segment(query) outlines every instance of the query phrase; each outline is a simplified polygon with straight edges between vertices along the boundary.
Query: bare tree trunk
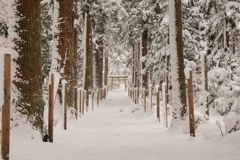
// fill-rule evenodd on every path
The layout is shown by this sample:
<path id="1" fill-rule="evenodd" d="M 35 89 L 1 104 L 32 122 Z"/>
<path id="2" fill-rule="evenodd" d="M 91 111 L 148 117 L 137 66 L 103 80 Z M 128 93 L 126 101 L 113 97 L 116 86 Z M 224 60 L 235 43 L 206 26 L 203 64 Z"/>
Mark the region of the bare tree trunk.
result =
<path id="1" fill-rule="evenodd" d="M 40 0 L 20 0 L 16 2 L 17 16 L 19 17 L 18 26 L 15 26 L 16 31 L 20 39 L 14 39 L 15 46 L 15 50 L 18 52 L 18 56 L 13 60 L 17 64 L 14 83 L 16 87 L 19 92 L 18 99 L 15 101 L 17 110 L 21 113 L 28 116 L 29 121 L 36 127 L 42 131 L 43 121 L 43 116 L 44 104 L 42 92 L 43 79 L 42 78 L 42 68 L 41 45 L 41 11 Z"/>
<path id="2" fill-rule="evenodd" d="M 184 65 L 183 48 L 182 33 L 181 2 L 181 0 L 174 0 L 176 1 L 169 0 L 169 9 L 170 25 L 169 23 L 170 29 L 170 44 L 171 60 L 172 88 L 172 99 L 175 119 L 183 118 L 185 116 L 186 112 L 186 93 L 185 84 Z"/>

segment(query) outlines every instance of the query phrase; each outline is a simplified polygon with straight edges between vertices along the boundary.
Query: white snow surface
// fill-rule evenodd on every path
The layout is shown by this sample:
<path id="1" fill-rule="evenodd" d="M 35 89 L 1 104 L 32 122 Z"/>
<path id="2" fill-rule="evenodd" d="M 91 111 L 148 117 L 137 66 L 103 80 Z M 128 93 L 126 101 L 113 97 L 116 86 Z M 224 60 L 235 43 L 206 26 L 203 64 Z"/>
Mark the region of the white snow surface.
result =
<path id="1" fill-rule="evenodd" d="M 168 129 L 163 128 L 163 115 L 161 115 L 161 123 L 158 122 L 155 115 L 156 106 L 154 106 L 152 111 L 149 107 L 145 114 L 141 105 L 134 105 L 124 90 L 114 90 L 109 93 L 106 99 L 101 102 L 99 107 L 95 107 L 95 110 L 90 110 L 83 116 L 77 120 L 68 117 L 68 130 L 63 130 L 61 124 L 54 127 L 54 143 L 44 143 L 39 139 L 33 139 L 29 137 L 29 133 L 32 129 L 28 129 L 19 127 L 11 129 L 11 140 L 10 159 L 15 160 L 75 160 L 79 159 L 84 160 L 157 160 L 161 159 L 172 160 L 222 160 L 239 160 L 240 152 L 240 132 L 238 131 L 223 137 L 215 124 L 202 125 L 197 132 L 197 137 L 191 139 L 189 134 L 183 134 L 181 127 L 175 126 Z M 54 106 L 59 109 L 62 107 Z"/>

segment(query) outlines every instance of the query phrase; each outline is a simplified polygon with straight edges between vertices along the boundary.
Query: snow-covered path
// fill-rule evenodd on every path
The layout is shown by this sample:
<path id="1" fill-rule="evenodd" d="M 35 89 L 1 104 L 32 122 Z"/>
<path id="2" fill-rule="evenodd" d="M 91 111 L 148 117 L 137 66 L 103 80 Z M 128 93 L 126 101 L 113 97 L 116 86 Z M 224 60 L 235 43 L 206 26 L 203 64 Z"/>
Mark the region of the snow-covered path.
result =
<path id="1" fill-rule="evenodd" d="M 157 160 L 161 159 L 168 160 L 223 160 L 239 160 L 240 154 L 240 145 L 237 139 L 238 143 L 229 143 L 229 140 L 236 141 L 236 137 L 240 138 L 239 131 L 234 136 L 223 139 L 220 137 L 214 139 L 208 140 L 201 136 L 194 138 L 189 138 L 189 135 L 185 135 L 179 130 L 173 128 L 166 131 L 159 122 L 156 122 L 155 114 L 150 110 L 144 114 L 142 108 L 132 105 L 131 101 L 127 96 L 127 92 L 121 91 L 114 91 L 109 93 L 108 97 L 102 101 L 100 106 L 90 111 L 79 120 L 71 120 L 68 125 L 68 130 L 66 131 L 59 127 L 55 127 L 54 134 L 54 143 L 43 143 L 39 140 L 33 139 L 24 139 L 22 135 L 12 133 L 11 148 L 11 159 L 14 160 Z"/>

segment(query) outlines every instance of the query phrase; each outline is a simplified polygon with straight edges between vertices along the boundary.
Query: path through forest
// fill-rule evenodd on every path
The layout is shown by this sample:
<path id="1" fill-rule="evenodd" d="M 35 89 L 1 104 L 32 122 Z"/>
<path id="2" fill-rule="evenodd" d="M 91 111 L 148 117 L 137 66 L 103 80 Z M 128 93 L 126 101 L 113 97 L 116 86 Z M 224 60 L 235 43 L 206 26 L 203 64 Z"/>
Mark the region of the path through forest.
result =
<path id="1" fill-rule="evenodd" d="M 133 105 L 131 100 L 123 90 L 116 90 L 109 93 L 106 99 L 102 101 L 100 106 L 90 111 L 80 119 L 69 122 L 68 130 L 66 131 L 59 127 L 55 127 L 54 134 L 54 143 L 43 143 L 39 140 L 35 139 L 23 139 L 21 135 L 12 133 L 11 150 L 11 160 L 97 160 L 157 160 L 161 159 L 168 160 L 212 160 L 216 159 L 221 160 L 235 160 L 239 159 L 240 153 L 239 145 L 233 146 L 230 144 L 225 144 L 224 139 L 218 138 L 209 140 L 201 136 L 194 138 L 190 138 L 188 134 L 183 134 L 180 130 L 172 128 L 168 130 L 164 129 L 162 124 L 157 123 L 154 112 L 151 110 L 144 114 L 142 107 L 137 105 Z"/>

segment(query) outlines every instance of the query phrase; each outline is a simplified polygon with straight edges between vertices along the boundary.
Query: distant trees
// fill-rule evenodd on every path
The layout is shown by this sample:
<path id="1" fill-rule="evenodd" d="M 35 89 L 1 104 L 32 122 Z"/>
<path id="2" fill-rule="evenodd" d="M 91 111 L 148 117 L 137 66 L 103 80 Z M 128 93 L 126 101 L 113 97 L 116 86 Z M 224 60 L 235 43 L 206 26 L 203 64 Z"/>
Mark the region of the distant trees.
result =
<path id="1" fill-rule="evenodd" d="M 186 111 L 185 79 L 183 70 L 185 66 L 192 68 L 193 72 L 194 95 L 201 98 L 195 100 L 196 107 L 205 107 L 205 101 L 209 103 L 209 107 L 218 111 L 221 115 L 225 115 L 232 110 L 238 110 L 238 104 L 239 92 L 235 86 L 238 82 L 239 58 L 239 10 L 240 5 L 238 1 L 198 1 L 164 0 L 160 1 L 154 0 L 124 0 L 120 2 L 113 0 L 53 0 L 49 1 L 33 0 L 13 0 L 9 1 L 14 14 L 10 13 L 9 21 L 17 23 L 10 23 L 6 25 L 6 17 L 2 13 L 6 7 L 6 1 L 0 1 L 0 35 L 8 36 L 7 28 L 9 27 L 10 39 L 14 42 L 12 47 L 15 51 L 14 61 L 16 68 L 14 83 L 19 94 L 14 101 L 17 110 L 28 117 L 35 127 L 41 130 L 43 123 L 43 110 L 44 104 L 43 95 L 47 90 L 42 81 L 47 80 L 50 70 L 58 73 L 68 81 L 68 107 L 74 106 L 73 93 L 75 87 L 81 87 L 88 92 L 87 99 L 93 90 L 107 85 L 107 74 L 132 74 L 132 87 L 147 88 L 149 84 L 160 85 L 164 82 L 169 82 L 168 88 L 170 97 L 169 102 L 173 106 L 175 118 L 184 118 Z M 202 66 L 201 55 L 205 55 L 204 64 L 209 67 L 205 70 L 205 78 L 201 78 Z M 205 87 L 203 92 L 201 85 Z M 171 56 L 171 67 L 169 62 Z"/>

